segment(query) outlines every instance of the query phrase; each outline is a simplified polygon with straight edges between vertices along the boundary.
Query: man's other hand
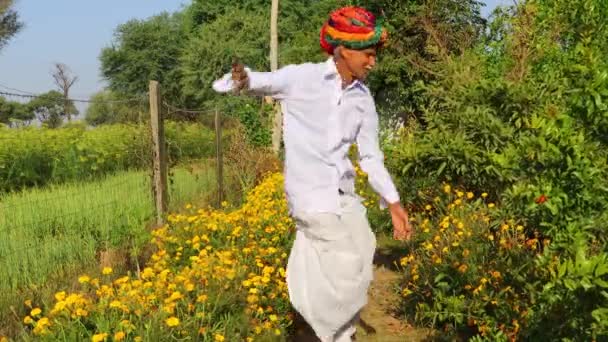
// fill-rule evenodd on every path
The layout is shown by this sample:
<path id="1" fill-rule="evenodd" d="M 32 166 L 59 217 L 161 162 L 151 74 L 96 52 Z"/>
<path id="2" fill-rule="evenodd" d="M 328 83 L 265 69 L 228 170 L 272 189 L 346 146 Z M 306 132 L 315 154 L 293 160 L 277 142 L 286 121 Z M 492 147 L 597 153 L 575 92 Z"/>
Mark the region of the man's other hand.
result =
<path id="1" fill-rule="evenodd" d="M 390 204 L 389 209 L 391 214 L 393 226 L 393 236 L 395 240 L 405 241 L 410 240 L 413 233 L 413 229 L 410 224 L 408 215 L 407 211 L 403 208 L 399 202 L 395 202 L 397 203 Z"/>

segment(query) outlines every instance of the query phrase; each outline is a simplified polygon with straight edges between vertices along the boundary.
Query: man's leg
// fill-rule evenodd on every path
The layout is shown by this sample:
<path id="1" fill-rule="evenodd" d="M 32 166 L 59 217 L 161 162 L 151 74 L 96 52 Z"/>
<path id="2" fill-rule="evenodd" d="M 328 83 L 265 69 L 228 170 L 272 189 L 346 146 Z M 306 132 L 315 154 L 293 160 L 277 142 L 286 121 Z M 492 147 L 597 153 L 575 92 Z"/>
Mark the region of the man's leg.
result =
<path id="1" fill-rule="evenodd" d="M 364 253 L 358 247 L 352 237 L 351 227 L 345 224 L 338 215 L 328 214 L 313 214 L 311 215 L 301 215 L 297 220 L 297 236 L 290 254 L 287 270 L 287 280 L 290 297 L 293 307 L 303 316 L 323 342 L 327 341 L 335 342 L 336 332 L 353 318 L 366 302 L 366 293 L 369 281 L 363 261 L 363 254 L 373 254 L 373 251 Z"/>
<path id="2" fill-rule="evenodd" d="M 351 342 L 354 335 L 355 335 L 356 331 L 356 324 L 358 323 L 359 319 L 359 314 L 358 314 L 350 321 L 339 331 L 338 332 L 335 337 L 334 342 Z"/>

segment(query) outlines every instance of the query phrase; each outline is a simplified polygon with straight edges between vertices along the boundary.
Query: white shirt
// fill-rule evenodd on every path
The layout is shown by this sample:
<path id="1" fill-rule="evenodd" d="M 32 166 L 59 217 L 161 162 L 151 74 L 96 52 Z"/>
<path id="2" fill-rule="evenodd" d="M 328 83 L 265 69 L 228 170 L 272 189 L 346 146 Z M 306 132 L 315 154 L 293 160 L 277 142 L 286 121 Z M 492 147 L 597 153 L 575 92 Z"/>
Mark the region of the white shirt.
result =
<path id="1" fill-rule="evenodd" d="M 332 57 L 323 63 L 310 63 L 286 66 L 274 72 L 256 72 L 246 69 L 250 80 L 249 91 L 256 94 L 271 96 L 280 102 L 283 114 L 283 134 L 285 149 L 285 189 L 291 213 L 304 212 L 326 212 L 340 214 L 339 189 L 348 194 L 354 194 L 355 171 L 348 157 L 348 152 L 351 145 L 356 142 L 358 148 L 360 166 L 367 174 L 372 188 L 382 197 L 381 206 L 399 201 L 399 196 L 392 180 L 384 165 L 384 156 L 379 146 L 378 135 L 378 116 L 373 98 L 369 90 L 363 83 L 356 81 L 343 90 L 340 77 Z M 231 74 L 227 74 L 221 79 L 214 82 L 213 87 L 216 91 L 223 92 L 232 90 Z"/>

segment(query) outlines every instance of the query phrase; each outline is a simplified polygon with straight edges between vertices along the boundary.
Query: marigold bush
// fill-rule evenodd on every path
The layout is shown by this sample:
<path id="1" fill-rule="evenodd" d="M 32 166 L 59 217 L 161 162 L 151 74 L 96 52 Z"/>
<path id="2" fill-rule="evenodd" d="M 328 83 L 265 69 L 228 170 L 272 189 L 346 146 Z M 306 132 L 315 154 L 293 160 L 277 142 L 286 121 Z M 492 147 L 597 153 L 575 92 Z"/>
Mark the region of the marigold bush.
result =
<path id="1" fill-rule="evenodd" d="M 539 239 L 538 234 L 530 234 L 516 221 L 503 218 L 493 202 L 488 203 L 484 192 L 480 196 L 445 185 L 439 195 L 435 197 L 422 210 L 417 212 L 412 219 L 417 228 L 416 236 L 409 253 L 399 261 L 404 271 L 404 284 L 402 290 L 404 311 L 410 313 L 418 322 L 426 325 L 432 324 L 449 332 L 486 337 L 492 340 L 511 338 L 515 339 L 526 324 L 528 312 L 538 289 L 534 287 L 535 281 L 546 272 L 538 273 L 536 257 L 550 241 Z"/>
<path id="2" fill-rule="evenodd" d="M 280 174 L 272 174 L 248 194 L 245 204 L 236 210 L 229 210 L 227 202 L 224 210 L 198 209 L 187 204 L 184 213 L 170 215 L 166 225 L 154 231 L 152 242 L 157 250 L 140 274 L 114 275 L 112 268 L 104 268 L 99 277 L 83 275 L 79 278 L 80 290 L 71 293 L 60 292 L 55 295 L 55 301 L 50 304 L 26 302 L 29 312 L 23 321 L 29 337 L 38 340 L 77 339 L 88 338 L 94 341 L 120 340 L 129 341 L 182 339 L 186 336 L 217 341 L 248 341 L 283 337 L 292 321 L 285 279 L 285 267 L 293 224 L 287 214 L 287 206 L 282 189 L 283 179 Z"/>

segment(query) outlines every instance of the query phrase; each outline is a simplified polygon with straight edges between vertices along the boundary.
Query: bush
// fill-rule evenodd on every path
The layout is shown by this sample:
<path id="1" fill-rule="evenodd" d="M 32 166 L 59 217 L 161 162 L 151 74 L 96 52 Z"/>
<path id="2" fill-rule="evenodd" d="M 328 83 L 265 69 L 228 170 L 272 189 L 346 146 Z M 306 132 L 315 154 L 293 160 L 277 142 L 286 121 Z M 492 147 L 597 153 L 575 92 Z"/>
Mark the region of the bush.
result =
<path id="1" fill-rule="evenodd" d="M 147 126 L 135 125 L 107 125 L 92 129 L 74 125 L 68 128 L 55 129 L 37 128 L 9 129 L 0 127 L 0 188 L 0 192 L 18 190 L 28 187 L 77 180 L 89 180 L 121 170 L 149 168 L 151 164 L 151 140 Z M 167 139 L 169 158 L 174 163 L 185 159 L 211 157 L 215 152 L 215 139 L 212 131 L 200 125 L 167 122 L 165 130 Z"/>
<path id="2" fill-rule="evenodd" d="M 549 240 L 540 240 L 537 234 L 527 235 L 524 228 L 515 220 L 504 220 L 495 204 L 488 201 L 486 192 L 479 195 L 445 186 L 437 196 L 411 219 L 418 229 L 411 245 L 409 254 L 401 259 L 400 264 L 404 269 L 403 309 L 420 324 L 436 326 L 453 336 L 458 334 L 483 337 L 493 341 L 517 338 L 523 329 L 527 328 L 528 317 L 535 298 L 539 291 L 538 283 L 547 272 L 539 270 L 537 262 L 539 254 L 549 244 Z"/>
<path id="3" fill-rule="evenodd" d="M 79 278 L 80 289 L 72 293 L 58 292 L 53 303 L 48 304 L 25 301 L 28 314 L 23 321 L 28 334 L 25 338 L 52 342 L 58 339 L 80 340 L 85 338 L 100 341 L 108 339 L 133 341 L 144 340 L 196 339 L 222 341 L 250 341 L 254 338 L 270 340 L 284 336 L 292 321 L 285 279 L 285 267 L 294 224 L 287 215 L 287 205 L 282 189 L 282 175 L 272 174 L 248 194 L 246 203 L 241 208 L 216 210 L 198 209 L 187 204 L 184 213 L 169 215 L 168 224 L 154 231 L 153 244 L 156 250 L 141 273 L 121 276 L 112 274 L 113 269 L 105 268 L 100 276 L 84 275 Z"/>

